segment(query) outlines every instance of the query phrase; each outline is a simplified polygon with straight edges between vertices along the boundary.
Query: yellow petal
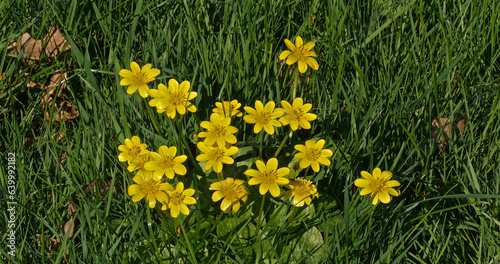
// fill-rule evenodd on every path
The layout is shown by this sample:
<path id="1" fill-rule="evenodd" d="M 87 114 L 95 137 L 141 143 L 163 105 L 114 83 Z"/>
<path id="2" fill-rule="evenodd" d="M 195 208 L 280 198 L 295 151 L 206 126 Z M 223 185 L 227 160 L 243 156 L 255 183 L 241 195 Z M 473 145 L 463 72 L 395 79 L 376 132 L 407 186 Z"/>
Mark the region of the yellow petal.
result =
<path id="1" fill-rule="evenodd" d="M 189 210 L 186 204 L 181 204 L 179 205 L 181 213 L 185 215 L 189 215 Z"/>
<path id="2" fill-rule="evenodd" d="M 309 65 L 312 69 L 317 70 L 319 69 L 319 65 L 318 63 L 314 58 L 308 57 L 306 60 L 307 65 Z"/>
<path id="3" fill-rule="evenodd" d="M 130 65 L 130 67 L 133 73 L 136 74 L 134 73 L 139 73 L 141 70 L 139 65 L 135 62 L 131 62 Z"/>
<path id="4" fill-rule="evenodd" d="M 386 180 L 389 180 L 392 176 L 392 172 L 388 171 L 383 171 L 381 177 Z"/>
<path id="5" fill-rule="evenodd" d="M 355 185 L 356 186 L 361 188 L 365 188 L 369 186 L 370 184 L 370 182 L 364 179 L 356 179 L 354 183 Z"/>
<path id="6" fill-rule="evenodd" d="M 306 62 L 302 60 L 298 60 L 298 64 L 299 72 L 301 73 L 305 73 L 307 69 L 307 64 Z"/>
<path id="7" fill-rule="evenodd" d="M 119 75 L 122 77 L 127 78 L 133 78 L 134 76 L 134 75 L 131 71 L 126 69 L 123 69 L 119 71 Z"/>
<path id="8" fill-rule="evenodd" d="M 379 198 L 381 202 L 386 204 L 390 202 L 391 199 L 388 193 L 388 192 L 383 191 L 385 192 L 380 192 L 379 194 Z"/>
<path id="9" fill-rule="evenodd" d="M 311 166 L 314 172 L 319 172 L 320 167 L 318 162 L 316 161 L 315 161 L 311 163 Z"/>
<path id="10" fill-rule="evenodd" d="M 185 197 L 184 199 L 184 203 L 187 204 L 196 204 L 196 199 L 192 197 Z"/>
<path id="11" fill-rule="evenodd" d="M 283 60 L 287 58 L 292 52 L 290 50 L 286 50 L 282 52 L 279 56 L 279 60 Z"/>
<path id="12" fill-rule="evenodd" d="M 388 187 L 393 187 L 400 186 L 400 183 L 399 182 L 395 180 L 390 180 L 392 181 L 387 181 L 385 186 Z"/>
<path id="13" fill-rule="evenodd" d="M 263 162 L 259 160 L 258 159 L 255 163 L 257 168 L 260 172 L 265 172 L 267 167 L 266 168 L 266 164 Z"/>
<path id="14" fill-rule="evenodd" d="M 377 205 L 379 201 L 379 194 L 377 193 L 378 194 L 373 194 L 372 197 L 372 203 L 373 205 Z"/>
<path id="15" fill-rule="evenodd" d="M 295 46 L 290 40 L 286 39 L 284 41 L 287 47 L 293 52 L 296 48 Z"/>
<path id="16" fill-rule="evenodd" d="M 179 182 L 176 186 L 175 191 L 179 192 L 177 193 L 182 193 L 184 189 L 184 185 L 183 182 Z"/>
<path id="17" fill-rule="evenodd" d="M 287 65 L 291 65 L 298 61 L 300 59 L 296 56 L 294 55 L 296 54 L 290 54 L 287 59 L 286 62 Z"/>
<path id="18" fill-rule="evenodd" d="M 223 192 L 219 191 L 217 191 L 213 193 L 212 198 L 213 201 L 216 202 L 223 198 L 224 197 Z"/>
<path id="19" fill-rule="evenodd" d="M 213 169 L 216 173 L 220 173 L 221 172 L 223 167 L 222 162 L 218 161 L 220 162 L 215 162 L 213 168 Z"/>
<path id="20" fill-rule="evenodd" d="M 259 187 L 259 191 L 261 195 L 263 195 L 268 192 L 269 188 L 269 184 L 265 183 L 261 183 Z"/>
<path id="21" fill-rule="evenodd" d="M 284 168 L 281 168 L 276 171 L 278 176 L 279 177 L 283 177 L 289 174 L 290 173 L 290 169 L 288 168 L 282 167 Z"/>
<path id="22" fill-rule="evenodd" d="M 270 159 L 269 159 L 266 165 L 266 169 L 269 171 L 276 170 L 278 166 L 278 162 L 276 158 L 272 158 Z"/>
<path id="23" fill-rule="evenodd" d="M 191 188 L 184 190 L 182 193 L 182 195 L 186 197 L 186 198 L 189 197 L 193 196 L 195 194 L 195 190 L 193 189 L 189 189 Z"/>
<path id="24" fill-rule="evenodd" d="M 260 172 L 256 170 L 250 169 L 246 171 L 245 170 L 245 174 L 248 176 L 255 177 L 259 177 L 261 176 L 261 172 Z"/>
<path id="25" fill-rule="evenodd" d="M 131 196 L 132 196 L 136 194 L 140 193 L 140 186 L 136 184 L 133 184 L 129 186 L 128 190 L 128 194 Z"/>
<path id="26" fill-rule="evenodd" d="M 229 199 L 225 198 L 222 202 L 221 205 L 221 209 L 222 211 L 226 211 L 232 204 L 232 203 Z"/>
<path id="27" fill-rule="evenodd" d="M 301 37 L 299 36 L 297 36 L 295 40 L 295 44 L 296 48 L 298 48 L 302 46 L 303 45 L 303 41 Z"/>
<path id="28" fill-rule="evenodd" d="M 172 206 L 170 209 L 171 216 L 174 218 L 177 218 L 180 212 L 180 208 L 179 210 L 178 206 Z"/>
<path id="29" fill-rule="evenodd" d="M 381 169 L 379 168 L 375 168 L 373 171 L 373 178 L 377 179 L 381 179 L 382 175 L 381 173 Z"/>
<path id="30" fill-rule="evenodd" d="M 373 181 L 373 177 L 372 176 L 369 172 L 365 171 L 361 171 L 361 176 L 369 181 Z"/>
<path id="31" fill-rule="evenodd" d="M 303 45 L 303 49 L 307 51 L 312 50 L 310 49 L 314 48 L 315 44 L 314 42 L 308 42 L 307 44 Z"/>
<path id="32" fill-rule="evenodd" d="M 248 184 L 251 185 L 255 185 L 263 183 L 261 182 L 263 181 L 259 178 L 251 178 L 250 180 L 249 178 Z"/>
<path id="33" fill-rule="evenodd" d="M 272 184 L 269 186 L 269 190 L 272 196 L 274 197 L 278 197 L 280 194 L 280 189 L 278 185 L 276 184 Z"/>

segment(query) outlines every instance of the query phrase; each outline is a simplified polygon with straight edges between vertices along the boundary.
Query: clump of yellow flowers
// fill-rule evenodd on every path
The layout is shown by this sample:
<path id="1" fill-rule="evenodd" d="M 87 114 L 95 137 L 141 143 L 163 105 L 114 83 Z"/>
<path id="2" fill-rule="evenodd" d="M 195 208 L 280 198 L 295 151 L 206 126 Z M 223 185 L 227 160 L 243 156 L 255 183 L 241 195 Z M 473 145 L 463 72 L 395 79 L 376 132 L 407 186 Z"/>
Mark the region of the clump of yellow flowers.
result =
<path id="1" fill-rule="evenodd" d="M 315 45 L 312 41 L 304 45 L 301 37 L 297 36 L 294 44 L 288 40 L 284 42 L 290 50 L 283 51 L 278 57 L 290 65 L 297 62 L 292 101 L 281 100 L 279 108 L 276 102 L 256 100 L 251 106 L 244 106 L 236 100 L 216 102 L 209 119 L 200 123 L 197 138 L 197 155 L 191 153 L 189 144 L 183 136 L 184 128 L 180 127 L 175 117 L 198 111 L 194 100 L 198 94 L 192 90 L 190 82 L 171 79 L 165 84 L 158 84 L 156 89 L 149 89 L 149 85 L 161 71 L 147 64 L 142 68 L 135 62 L 130 63 L 131 70 L 123 69 L 118 74 L 123 78 L 119 85 L 128 86 L 127 93 L 132 94 L 138 91 L 143 99 L 152 98 L 145 104 L 155 108 L 159 114 L 165 114 L 181 139 L 172 141 L 182 142 L 183 146 L 160 146 L 156 151 L 148 150 L 148 146 L 137 136 L 125 139 L 124 144 L 117 147 L 121 152 L 118 156 L 119 161 L 128 163 L 127 170 L 135 173 L 128 191 L 133 202 L 147 201 L 149 208 L 170 212 L 170 217 L 177 218 L 180 214 L 190 215 L 190 207 L 198 202 L 196 196 L 200 189 L 196 190 L 186 185 L 187 182 L 197 187 L 197 176 L 194 172 L 195 168 L 209 178 L 216 175 L 217 179 L 209 179 L 213 203 L 220 203 L 221 213 L 237 213 L 247 201 L 251 191 L 255 190 L 262 196 L 256 230 L 260 229 L 263 207 L 267 193 L 276 198 L 284 195 L 293 211 L 288 220 L 293 219 L 298 207 L 311 204 L 313 198 L 319 196 L 316 186 L 310 179 L 309 168 L 316 174 L 320 171 L 321 165 L 330 166 L 333 152 L 324 146 L 328 145 L 325 139 L 318 138 L 299 141 L 293 136 L 296 131 L 312 129 L 311 123 L 317 119 L 317 115 L 311 112 L 314 105 L 296 96 L 298 74 L 306 72 L 308 66 L 315 70 L 319 69 L 318 63 L 313 57 L 318 56 L 311 50 Z M 395 181 L 389 181 L 392 174 L 375 169 L 372 176 L 366 172 L 361 173 L 364 178 L 356 180 L 355 185 L 364 188 L 360 195 L 372 194 L 373 204 L 390 202 L 390 194 L 397 196 L 397 192 L 392 188 L 400 184 Z M 229 167 L 225 171 L 231 171 L 244 143 L 238 142 L 238 125 L 244 121 L 259 138 L 259 156 L 251 158 L 251 164 L 242 174 L 231 177 L 224 177 L 224 167 Z M 268 138 L 281 134 L 285 136 L 273 156 L 263 154 L 264 132 Z M 303 144 L 294 144 L 295 153 L 280 154 L 283 146 L 292 139 Z M 289 156 L 292 162 L 287 164 L 278 157 Z M 191 181 L 185 181 L 185 175 L 195 175 Z M 291 171 L 291 165 L 296 163 L 300 169 Z M 188 159 L 192 162 L 192 166 L 185 163 Z M 193 173 L 188 173 L 193 167 Z"/>

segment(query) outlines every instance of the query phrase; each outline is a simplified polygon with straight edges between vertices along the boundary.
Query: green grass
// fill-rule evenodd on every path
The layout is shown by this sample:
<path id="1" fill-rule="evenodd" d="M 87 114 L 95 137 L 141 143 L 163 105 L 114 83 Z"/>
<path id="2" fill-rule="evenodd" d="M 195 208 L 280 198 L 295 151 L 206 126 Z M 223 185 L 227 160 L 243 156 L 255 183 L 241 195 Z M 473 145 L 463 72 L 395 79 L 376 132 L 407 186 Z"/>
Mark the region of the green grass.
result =
<path id="1" fill-rule="evenodd" d="M 185 236 L 163 229 L 159 213 L 153 211 L 151 229 L 159 251 L 152 244 L 145 202 L 133 203 L 126 192 L 133 176 L 118 159 L 118 147 L 127 138 L 137 135 L 153 149 L 163 145 L 183 145 L 167 117 L 150 109 L 158 128 L 157 133 L 142 97 L 126 94 L 117 73 L 132 61 L 151 64 L 162 71 L 155 84 L 165 83 L 171 78 L 190 81 L 198 96 L 195 101 L 198 111 L 180 118 L 188 138 L 201 130 L 199 123 L 208 118 L 216 101 L 237 99 L 244 105 L 254 106 L 254 101 L 291 101 L 291 69 L 277 60 L 278 56 L 286 47 L 283 41 L 301 35 L 305 41 L 314 41 L 320 69 L 301 76 L 298 95 L 311 102 L 318 117 L 310 131 L 301 130 L 293 140 L 294 144 L 313 138 L 324 138 L 334 153 L 332 164 L 313 176 L 321 196 L 309 208 L 301 209 L 292 227 L 284 228 L 289 205 L 278 199 L 269 199 L 264 209 L 266 213 L 265 239 L 247 234 L 256 221 L 249 215 L 258 213 L 260 200 L 256 187 L 250 187 L 252 193 L 239 214 L 224 217 L 219 229 L 210 231 L 219 214 L 219 203 L 211 202 L 208 187 L 214 176 L 200 178 L 197 192 L 198 204 L 191 207 L 191 215 L 175 220 L 175 227 L 182 221 L 199 262 L 204 263 L 461 263 L 500 263 L 500 32 L 500 1 L 397 1 L 383 0 L 361 1 L 114 1 L 12 1 L 0 2 L 0 68 L 5 75 L 0 85 L 4 91 L 0 96 L 0 176 L 2 193 L 7 192 L 7 158 L 9 152 L 16 152 L 16 258 L 7 254 L 7 194 L 0 204 L 0 260 L 16 263 L 143 263 L 192 263 Z M 46 35 L 50 26 L 58 27 L 71 44 L 71 55 L 55 62 L 46 58 L 27 68 L 20 56 L 7 54 L 7 45 L 27 31 L 40 40 Z M 62 97 L 80 112 L 77 118 L 66 122 L 46 121 L 40 89 L 25 86 L 30 81 L 48 84 L 55 70 L 67 72 L 69 78 Z M 368 197 L 361 197 L 353 183 L 362 170 L 371 171 L 376 167 L 392 171 L 395 179 L 401 182 L 401 195 L 387 204 L 371 205 Z M 431 139 L 432 120 L 440 117 L 458 120 L 468 118 L 464 132 L 454 136 L 445 150 Z M 62 226 L 71 218 L 67 206 L 70 201 L 74 204 L 78 218 L 73 239 L 61 237 Z M 240 120 L 232 124 L 239 127 L 238 140 L 248 145 L 258 144 L 258 136 L 252 133 L 252 127 Z M 110 190 L 87 192 L 85 187 L 95 181 L 110 184 Z M 266 138 L 272 151 L 276 149 L 286 132 L 281 129 L 276 136 Z M 187 185 L 193 184 L 194 168 L 187 164 L 189 172 L 184 179 Z M 57 248 L 50 245 L 52 239 L 59 239 Z M 244 167 L 233 173 L 242 178 Z M 59 139 L 52 135 L 63 132 L 65 137 Z M 292 152 L 291 144 L 283 151 Z"/>

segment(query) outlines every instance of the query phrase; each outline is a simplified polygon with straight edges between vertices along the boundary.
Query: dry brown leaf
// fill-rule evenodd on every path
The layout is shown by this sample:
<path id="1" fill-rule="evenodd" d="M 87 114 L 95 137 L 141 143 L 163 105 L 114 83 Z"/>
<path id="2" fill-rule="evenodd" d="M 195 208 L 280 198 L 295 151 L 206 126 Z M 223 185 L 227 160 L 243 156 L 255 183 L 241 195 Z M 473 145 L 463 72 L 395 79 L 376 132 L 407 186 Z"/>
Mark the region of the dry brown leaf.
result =
<path id="1" fill-rule="evenodd" d="M 79 111 L 77 110 L 67 102 L 61 102 L 60 104 L 56 104 L 56 107 L 54 107 L 53 117 L 53 119 L 54 117 L 56 122 L 60 122 L 62 120 L 66 121 L 74 119 L 79 116 Z M 46 120 L 48 123 L 50 120 L 50 114 L 47 110 L 45 114 Z"/>
<path id="2" fill-rule="evenodd" d="M 42 50 L 42 41 L 34 39 L 29 33 L 24 33 L 18 40 L 17 42 L 12 42 L 8 47 L 8 54 L 18 55 L 24 46 L 26 46 L 23 55 L 26 64 L 31 65 L 36 61 L 39 61 L 41 56 Z"/>
<path id="3" fill-rule="evenodd" d="M 109 180 L 105 182 L 104 185 L 100 182 L 98 182 L 98 188 L 102 198 L 106 191 L 109 191 L 111 187 L 111 180 Z M 84 187 L 86 192 L 89 193 L 93 192 L 91 191 L 96 191 L 96 183 L 95 181 Z M 113 194 L 115 194 L 116 190 L 117 189 L 113 189 Z"/>
<path id="4" fill-rule="evenodd" d="M 58 90 L 58 92 L 57 97 L 61 97 L 64 90 L 67 87 L 66 84 L 67 73 L 66 73 L 59 70 L 52 75 L 49 86 L 41 85 L 41 89 L 45 91 L 42 98 L 42 104 L 45 108 L 46 103 L 51 103 L 54 97 L 54 93 Z"/>
<path id="5" fill-rule="evenodd" d="M 63 227 L 63 236 L 68 236 L 68 238 L 72 238 L 74 234 L 76 224 L 77 216 L 75 216 L 76 210 L 73 204 L 74 203 L 69 202 L 68 205 L 68 209 L 70 217 L 71 218 L 67 221 Z"/>
<path id="6" fill-rule="evenodd" d="M 59 30 L 54 27 L 50 27 L 49 33 L 44 40 L 46 44 L 45 53 L 48 58 L 51 58 L 59 56 L 60 54 L 70 50 L 70 46 L 67 42 L 67 41 L 64 37 Z"/>
<path id="7" fill-rule="evenodd" d="M 468 119 L 464 118 L 452 124 L 452 120 L 445 118 L 440 118 L 439 121 L 436 119 L 432 120 L 432 126 L 431 135 L 434 143 L 437 141 L 440 147 L 447 146 L 449 140 L 452 136 L 452 133 L 459 136 L 460 134 L 464 132 L 465 126 L 467 120 Z M 440 138 L 438 138 L 439 134 L 440 134 L 441 130 L 443 131 Z"/>
<path id="8" fill-rule="evenodd" d="M 45 52 L 46 57 L 49 61 L 70 50 L 71 46 L 67 42 L 67 41 L 58 29 L 54 27 L 50 27 L 48 33 L 43 40 L 37 40 L 28 33 L 24 33 L 17 41 L 12 41 L 7 48 L 8 54 L 17 55 L 26 46 L 24 51 L 23 56 L 27 65 L 31 65 L 35 62 L 41 60 L 41 54 Z"/>

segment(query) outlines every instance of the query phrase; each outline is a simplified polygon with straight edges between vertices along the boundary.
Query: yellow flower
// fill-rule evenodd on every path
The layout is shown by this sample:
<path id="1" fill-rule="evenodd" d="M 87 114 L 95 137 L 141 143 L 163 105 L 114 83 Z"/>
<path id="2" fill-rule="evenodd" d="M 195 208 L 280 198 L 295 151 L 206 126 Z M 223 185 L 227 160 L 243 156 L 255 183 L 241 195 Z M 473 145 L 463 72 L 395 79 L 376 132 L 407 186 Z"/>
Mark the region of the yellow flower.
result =
<path id="1" fill-rule="evenodd" d="M 237 212 L 240 208 L 240 204 L 239 200 L 241 200 L 245 203 L 247 200 L 247 196 L 249 192 L 248 188 L 243 185 L 244 181 L 239 179 L 227 178 L 227 179 L 214 183 L 210 186 L 209 190 L 215 190 L 212 196 L 212 201 L 216 202 L 224 198 L 221 204 L 221 210 L 225 212 L 231 207 L 232 207 L 233 212 Z"/>
<path id="2" fill-rule="evenodd" d="M 197 96 L 197 92 L 189 92 L 190 88 L 190 82 L 184 81 L 180 84 L 174 79 L 170 79 L 168 83 L 168 104 L 164 106 L 166 112 L 168 117 L 172 119 L 176 116 L 176 112 L 183 116 L 186 112 L 186 109 L 191 112 L 196 112 L 196 108 L 189 100 L 193 99 Z"/>
<path id="3" fill-rule="evenodd" d="M 180 181 L 176 186 L 175 190 L 171 190 L 167 192 L 169 196 L 169 201 L 162 206 L 162 210 L 170 209 L 170 213 L 173 218 L 177 218 L 180 212 L 185 215 L 189 215 L 189 209 L 186 205 L 196 204 L 196 199 L 192 197 L 195 193 L 194 189 L 184 189 L 184 184 Z"/>
<path id="4" fill-rule="evenodd" d="M 144 198 L 148 201 L 150 208 L 155 208 L 157 199 L 161 203 L 169 203 L 169 197 L 166 192 L 173 190 L 173 186 L 168 183 L 163 183 L 159 181 L 154 178 L 152 172 L 144 171 L 140 171 L 140 174 L 139 171 L 135 177 L 134 175 L 133 181 L 138 184 L 132 184 L 128 189 L 128 193 L 132 198 L 132 202 L 138 202 Z"/>
<path id="5" fill-rule="evenodd" d="M 287 101 L 281 101 L 284 111 L 284 116 L 278 120 L 284 125 L 290 124 L 291 129 L 295 131 L 299 126 L 305 129 L 310 129 L 311 127 L 309 121 L 314 121 L 317 117 L 316 115 L 308 112 L 312 107 L 312 104 L 309 103 L 303 104 L 303 100 L 300 98 L 295 98 L 291 106 Z"/>
<path id="6" fill-rule="evenodd" d="M 157 108 L 157 113 L 161 113 L 165 112 L 167 107 L 170 103 L 170 99 L 168 89 L 164 84 L 159 84 L 158 86 L 158 90 L 153 89 L 149 90 L 149 94 L 153 99 L 149 101 L 149 105 Z"/>
<path id="7" fill-rule="evenodd" d="M 379 201 L 386 204 L 390 202 L 391 200 L 390 194 L 394 196 L 399 196 L 398 192 L 392 187 L 400 186 L 399 182 L 395 180 L 390 180 L 392 176 L 392 173 L 388 171 L 381 171 L 380 168 L 375 168 L 373 171 L 373 177 L 368 171 L 362 171 L 361 174 L 364 179 L 356 179 L 354 183 L 358 188 L 363 188 L 360 195 L 364 195 L 371 194 L 372 204 L 377 205 Z"/>
<path id="8" fill-rule="evenodd" d="M 320 167 L 319 164 L 320 163 L 324 165 L 329 166 L 331 163 L 328 157 L 331 157 L 333 154 L 331 150 L 327 149 L 323 149 L 324 143 L 325 145 L 325 140 L 322 139 L 317 142 L 313 140 L 309 140 L 305 142 L 305 146 L 300 144 L 295 145 L 295 149 L 301 152 L 295 154 L 295 158 L 301 159 L 299 165 L 303 169 L 311 166 L 314 172 L 318 172 Z"/>
<path id="9" fill-rule="evenodd" d="M 148 153 L 141 155 L 137 155 L 130 163 L 129 161 L 129 165 L 127 168 L 128 171 L 131 172 L 135 170 L 140 170 L 144 169 L 145 162 L 146 163 L 150 161 L 150 153 L 148 150 Z"/>
<path id="10" fill-rule="evenodd" d="M 235 116 L 240 117 L 244 114 L 239 110 L 237 110 L 241 107 L 241 103 L 240 103 L 236 100 L 232 100 L 231 102 L 227 101 L 222 102 L 224 103 L 216 102 L 216 108 L 213 109 L 213 112 L 221 115 L 225 117 L 231 117 Z"/>
<path id="11" fill-rule="evenodd" d="M 263 129 L 269 134 L 274 134 L 274 127 L 281 127 L 281 123 L 276 119 L 280 117 L 284 114 L 284 110 L 281 108 L 275 108 L 275 103 L 272 101 L 269 102 L 264 106 L 261 101 L 257 100 L 255 103 L 255 109 L 251 107 L 243 107 L 248 114 L 243 117 L 244 121 L 251 124 L 255 124 L 254 129 L 254 133 L 258 133 Z"/>
<path id="12" fill-rule="evenodd" d="M 296 207 L 301 207 L 305 204 L 309 205 L 312 202 L 311 195 L 319 197 L 316 186 L 312 184 L 309 180 L 297 179 L 290 182 L 290 183 L 284 186 L 291 190 L 285 191 L 285 197 L 289 198 L 293 197 L 292 204 Z"/>
<path id="13" fill-rule="evenodd" d="M 133 136 L 132 139 L 125 139 L 125 145 L 121 145 L 117 148 L 123 153 L 120 153 L 118 157 L 120 162 L 129 162 L 133 161 L 134 158 L 139 155 L 143 155 L 149 153 L 149 152 L 150 151 L 146 150 L 147 146 L 146 144 L 141 143 L 140 138 L 136 136 Z"/>
<path id="14" fill-rule="evenodd" d="M 196 161 L 206 161 L 204 168 L 208 170 L 213 167 L 214 172 L 218 173 L 222 171 L 223 164 L 233 164 L 234 160 L 230 157 L 238 152 L 238 148 L 233 146 L 227 148 L 224 146 L 212 147 L 214 146 L 207 145 L 203 142 L 198 142 L 197 146 L 202 153 L 196 157 Z"/>
<path id="15" fill-rule="evenodd" d="M 216 142 L 218 146 L 225 146 L 225 142 L 231 144 L 235 144 L 237 141 L 236 137 L 233 134 L 239 131 L 235 126 L 230 126 L 231 118 L 227 117 L 225 118 L 217 113 L 213 113 L 210 117 L 210 122 L 206 121 L 201 122 L 200 126 L 208 130 L 205 132 L 199 132 L 198 137 L 202 138 L 206 138 L 204 142 L 207 145 L 212 145 Z"/>
<path id="16" fill-rule="evenodd" d="M 131 62 L 130 67 L 132 71 L 125 69 L 120 70 L 119 75 L 124 78 L 120 81 L 120 85 L 124 86 L 128 86 L 127 91 L 128 94 L 132 94 L 138 90 L 140 95 L 145 98 L 150 94 L 148 93 L 149 89 L 147 83 L 154 81 L 156 76 L 160 74 L 160 70 L 155 68 L 151 68 L 152 66 L 151 64 L 147 64 L 141 69 L 136 62 Z"/>
<path id="17" fill-rule="evenodd" d="M 181 164 L 187 159 L 187 155 L 181 155 L 176 157 L 177 149 L 175 146 L 172 147 L 162 146 L 159 149 L 158 153 L 154 152 L 150 153 L 152 161 L 147 162 L 144 166 L 145 170 L 154 171 L 154 177 L 158 177 L 160 178 L 164 175 L 170 179 L 173 179 L 175 174 L 181 175 L 185 175 L 187 171 L 184 165 Z"/>
<path id="18" fill-rule="evenodd" d="M 284 167 L 278 169 L 278 162 L 276 158 L 271 158 L 266 164 L 258 159 L 256 162 L 257 170 L 250 169 L 245 172 L 246 175 L 252 177 L 247 184 L 251 185 L 255 185 L 260 184 L 259 189 L 260 194 L 263 195 L 269 191 L 273 197 L 279 196 L 280 192 L 279 185 L 289 184 L 289 180 L 283 177 L 290 173 L 290 169 Z"/>
<path id="19" fill-rule="evenodd" d="M 301 37 L 297 36 L 295 41 L 295 45 L 287 39 L 284 41 L 286 45 L 290 50 L 285 50 L 279 55 L 279 59 L 282 60 L 286 59 L 286 64 L 290 65 L 296 62 L 298 63 L 298 68 L 301 73 L 305 73 L 308 65 L 314 70 L 318 70 L 319 68 L 318 62 L 312 57 L 317 57 L 317 54 L 313 51 L 310 50 L 315 46 L 315 42 L 310 42 L 304 45 L 303 46 L 303 41 Z"/>

